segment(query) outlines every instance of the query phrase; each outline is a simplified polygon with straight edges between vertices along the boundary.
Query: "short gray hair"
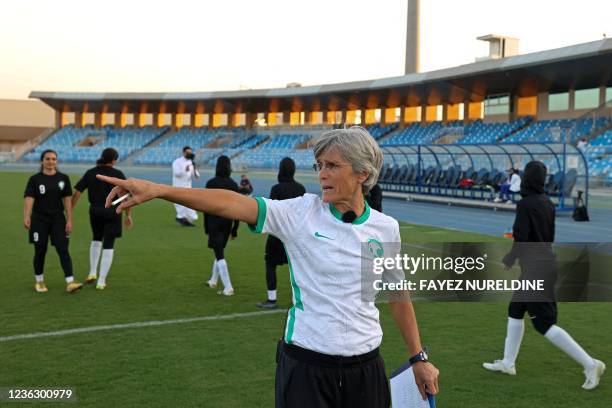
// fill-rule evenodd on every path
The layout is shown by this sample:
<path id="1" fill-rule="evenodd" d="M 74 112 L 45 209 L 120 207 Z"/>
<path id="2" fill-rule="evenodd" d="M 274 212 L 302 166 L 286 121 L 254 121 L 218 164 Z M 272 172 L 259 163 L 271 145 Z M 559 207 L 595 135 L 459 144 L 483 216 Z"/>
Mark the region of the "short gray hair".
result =
<path id="1" fill-rule="evenodd" d="M 383 160 L 383 153 L 375 140 L 365 128 L 358 126 L 352 126 L 347 129 L 336 129 L 324 132 L 320 136 L 316 138 L 313 144 L 313 150 L 315 159 L 330 149 L 337 149 L 344 159 L 351 164 L 353 171 L 358 172 L 367 172 L 369 176 L 362 185 L 363 193 L 367 194 L 377 183 Z"/>

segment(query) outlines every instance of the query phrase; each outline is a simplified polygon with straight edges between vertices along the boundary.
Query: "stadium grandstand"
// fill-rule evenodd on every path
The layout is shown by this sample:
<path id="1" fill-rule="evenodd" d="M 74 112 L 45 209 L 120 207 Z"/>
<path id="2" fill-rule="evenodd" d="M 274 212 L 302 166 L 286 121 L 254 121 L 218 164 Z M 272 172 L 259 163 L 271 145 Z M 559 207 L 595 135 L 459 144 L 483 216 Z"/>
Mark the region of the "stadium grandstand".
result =
<path id="1" fill-rule="evenodd" d="M 216 407 L 325 406 L 398 407 L 397 396 L 420 400 L 438 378 L 424 358 L 440 371 L 439 391 L 424 406 L 610 408 L 612 400 L 611 374 L 602 372 L 612 364 L 612 244 L 612 40 L 609 29 L 612 2 L 473 2 L 404 0 L 397 2 L 350 1 L 295 3 L 274 0 L 254 2 L 176 2 L 145 8 L 138 2 L 107 2 L 90 7 L 82 2 L 25 2 L 3 4 L 5 37 L 2 98 L 0 102 L 0 181 L 6 194 L 0 203 L 4 241 L 0 253 L 0 400 L 28 406 L 37 402 L 70 403 L 78 407 Z M 326 150 L 315 161 L 312 146 L 321 133 L 355 125 L 366 128 L 385 155 L 376 186 L 363 198 L 359 175 L 349 167 L 373 164 L 371 139 L 356 130 L 353 149 Z M 522 55 L 518 38 L 492 34 L 474 40 L 489 28 L 522 37 Z M 540 190 L 542 166 L 546 165 L 545 196 L 522 192 Z M 401 280 L 393 283 L 378 274 L 380 264 Z M 96 173 L 125 177 L 128 181 L 98 178 Z M 239 194 L 210 190 L 210 186 L 238 190 Z M 232 159 L 229 173 L 220 156 Z"/>
<path id="2" fill-rule="evenodd" d="M 309 169 L 313 164 L 308 142 L 324 129 L 354 124 L 365 125 L 387 153 L 381 181 L 386 191 L 486 201 L 493 199 L 491 186 L 502 181 L 507 167 L 522 168 L 528 160 L 539 159 L 549 166 L 550 179 L 546 187 L 562 208 L 572 208 L 571 199 L 591 186 L 604 187 L 612 185 L 612 88 L 610 71 L 612 66 L 612 38 L 545 51 L 496 59 L 491 58 L 469 64 L 437 71 L 349 83 L 257 90 L 191 93 L 88 93 L 32 92 L 30 97 L 42 101 L 55 111 L 55 129 L 9 159 L 17 161 L 37 161 L 42 149 L 55 148 L 65 162 L 92 162 L 106 146 L 118 148 L 122 160 L 135 165 L 168 166 L 185 145 L 193 146 L 198 164 L 211 167 L 220 154 L 228 155 L 239 169 L 273 169 L 284 156 L 293 157 L 299 169 Z M 473 180 L 469 186 L 460 183 L 466 179 Z"/>

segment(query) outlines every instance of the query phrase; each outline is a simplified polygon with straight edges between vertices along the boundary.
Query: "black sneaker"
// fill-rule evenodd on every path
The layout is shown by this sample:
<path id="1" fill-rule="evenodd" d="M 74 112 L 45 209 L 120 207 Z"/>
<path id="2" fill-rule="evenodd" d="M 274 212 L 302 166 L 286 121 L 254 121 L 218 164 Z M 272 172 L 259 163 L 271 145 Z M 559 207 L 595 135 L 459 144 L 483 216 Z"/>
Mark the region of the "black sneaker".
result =
<path id="1" fill-rule="evenodd" d="M 276 301 L 266 300 L 267 301 L 260 302 L 255 305 L 259 308 L 268 309 L 275 309 L 277 308 L 277 304 Z"/>
<path id="2" fill-rule="evenodd" d="M 194 224 L 190 222 L 185 218 L 176 218 L 176 220 L 181 226 L 188 227 L 195 227 L 195 224 Z"/>

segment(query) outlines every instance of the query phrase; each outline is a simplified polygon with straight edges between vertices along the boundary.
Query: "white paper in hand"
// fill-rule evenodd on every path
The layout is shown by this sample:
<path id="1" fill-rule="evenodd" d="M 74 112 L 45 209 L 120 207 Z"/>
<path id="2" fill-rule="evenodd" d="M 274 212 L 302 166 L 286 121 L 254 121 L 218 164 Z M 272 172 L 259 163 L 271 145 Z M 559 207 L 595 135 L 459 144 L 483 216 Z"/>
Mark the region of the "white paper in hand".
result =
<path id="1" fill-rule="evenodd" d="M 422 399 L 420 392 L 416 383 L 412 368 L 408 363 L 400 368 L 390 377 L 390 382 L 392 405 L 393 408 L 430 408 L 430 401 Z"/>

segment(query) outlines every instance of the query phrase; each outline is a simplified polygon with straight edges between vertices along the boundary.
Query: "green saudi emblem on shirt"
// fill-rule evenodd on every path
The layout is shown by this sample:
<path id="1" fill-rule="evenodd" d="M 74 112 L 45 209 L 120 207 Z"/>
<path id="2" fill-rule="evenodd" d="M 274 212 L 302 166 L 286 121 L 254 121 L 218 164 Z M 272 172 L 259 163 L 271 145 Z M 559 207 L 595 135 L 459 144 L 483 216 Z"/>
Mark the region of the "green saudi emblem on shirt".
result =
<path id="1" fill-rule="evenodd" d="M 368 249 L 370 253 L 376 257 L 382 257 L 384 253 L 383 247 L 381 242 L 373 238 L 369 238 L 367 242 Z"/>

